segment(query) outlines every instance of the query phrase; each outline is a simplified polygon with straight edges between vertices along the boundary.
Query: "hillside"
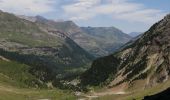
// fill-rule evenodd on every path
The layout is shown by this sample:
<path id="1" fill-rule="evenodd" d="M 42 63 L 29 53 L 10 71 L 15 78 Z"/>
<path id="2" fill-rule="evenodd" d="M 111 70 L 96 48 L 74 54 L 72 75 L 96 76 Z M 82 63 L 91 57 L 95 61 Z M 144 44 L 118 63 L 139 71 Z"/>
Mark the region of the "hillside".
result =
<path id="1" fill-rule="evenodd" d="M 130 36 L 124 33 L 118 29 L 113 27 L 80 27 L 73 22 L 71 21 L 64 21 L 58 22 L 46 19 L 40 16 L 32 17 L 23 16 L 19 16 L 20 18 L 25 19 L 30 21 L 35 22 L 39 25 L 44 24 L 51 28 L 61 32 L 63 33 L 73 40 L 80 46 L 87 51 L 93 55 L 97 57 L 105 56 L 110 54 L 112 53 L 121 46 L 125 43 L 129 41 L 131 38 Z"/>
<path id="2" fill-rule="evenodd" d="M 0 12 L 0 56 L 7 59 L 14 61 L 18 63 L 24 64 L 29 67 L 24 68 L 28 73 L 35 77 L 36 77 L 36 79 L 46 83 L 48 82 L 52 82 L 55 80 L 62 79 L 68 76 L 70 77 L 78 74 L 88 68 L 87 65 L 92 61 L 94 57 L 92 56 L 87 52 L 79 46 L 72 40 L 63 33 L 54 29 L 50 26 L 46 24 L 34 22 L 18 18 L 15 15 L 3 12 Z M 19 66 L 18 69 L 19 71 Z"/>
<path id="3" fill-rule="evenodd" d="M 170 43 L 170 15 L 167 15 L 164 19 L 155 24 L 146 32 L 138 39 L 133 43 L 127 46 L 122 50 L 111 55 L 106 57 L 100 58 L 94 61 L 91 68 L 83 74 L 81 78 L 82 80 L 82 84 L 87 85 L 97 86 L 100 85 L 106 85 L 110 87 L 114 87 L 119 85 L 126 84 L 124 88 L 124 90 L 131 88 L 138 88 L 143 89 L 151 87 L 154 87 L 155 85 L 163 83 L 169 80 L 169 76 L 170 69 L 169 71 L 170 59 L 169 49 Z"/>

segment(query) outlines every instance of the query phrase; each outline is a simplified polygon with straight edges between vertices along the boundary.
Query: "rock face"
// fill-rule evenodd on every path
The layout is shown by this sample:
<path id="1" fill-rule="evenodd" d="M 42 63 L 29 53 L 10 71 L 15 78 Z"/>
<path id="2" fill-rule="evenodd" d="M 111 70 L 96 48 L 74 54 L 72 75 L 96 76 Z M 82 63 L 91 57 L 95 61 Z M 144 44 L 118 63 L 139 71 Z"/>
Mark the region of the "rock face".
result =
<path id="1" fill-rule="evenodd" d="M 170 88 L 168 88 L 168 89 L 160 93 L 150 96 L 146 96 L 143 100 L 169 100 L 170 98 L 170 94 L 169 96 L 170 92 Z"/>
<path id="2" fill-rule="evenodd" d="M 8 59 L 12 60 L 32 66 L 29 70 L 32 74 L 44 81 L 52 81 L 52 78 L 62 78 L 68 75 L 72 75 L 78 73 L 87 68 L 86 65 L 91 62 L 91 61 L 95 58 L 79 46 L 71 39 L 66 35 L 68 33 L 61 32 L 57 30 L 50 24 L 44 22 L 48 21 L 47 20 L 38 16 L 37 15 L 37 19 L 33 21 L 31 19 L 30 21 L 17 17 L 14 15 L 8 13 L 0 12 L 0 56 L 4 57 Z M 49 23 L 52 23 L 52 21 L 49 21 Z M 72 72 L 73 70 L 74 68 L 74 73 Z"/>
<path id="3" fill-rule="evenodd" d="M 82 75 L 82 83 L 85 84 L 97 85 L 102 84 L 107 84 L 110 86 L 114 86 L 119 84 L 126 83 L 131 84 L 137 80 L 143 80 L 143 87 L 149 87 L 164 82 L 168 80 L 170 75 L 170 15 L 167 15 L 164 19 L 159 22 L 155 24 L 146 32 L 138 39 L 133 43 L 127 46 L 123 49 L 109 56 L 103 58 L 97 59 L 97 60 L 93 62 L 92 67 Z"/>

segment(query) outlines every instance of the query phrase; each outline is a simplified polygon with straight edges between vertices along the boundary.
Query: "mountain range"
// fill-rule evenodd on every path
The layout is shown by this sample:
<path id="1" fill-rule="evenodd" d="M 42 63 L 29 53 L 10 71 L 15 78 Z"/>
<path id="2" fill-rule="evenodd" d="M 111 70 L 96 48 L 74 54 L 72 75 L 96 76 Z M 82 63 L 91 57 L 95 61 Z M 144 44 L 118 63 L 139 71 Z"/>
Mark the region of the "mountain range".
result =
<path id="1" fill-rule="evenodd" d="M 127 34 L 124 33 L 120 30 L 114 27 L 80 27 L 73 22 L 71 21 L 62 21 L 58 22 L 46 19 L 40 16 L 32 17 L 22 16 L 18 16 L 21 18 L 31 21 L 36 22 L 34 21 L 41 23 L 46 24 L 61 32 L 67 33 L 66 34 L 67 36 L 74 41 L 80 46 L 84 49 L 91 54 L 96 57 L 99 57 L 106 56 L 114 52 L 115 51 L 125 43 L 129 41 L 132 37 Z"/>
<path id="2" fill-rule="evenodd" d="M 27 99 L 36 100 L 42 99 L 53 100 L 61 100 L 90 99 L 113 100 L 113 98 L 117 100 L 154 100 L 163 96 L 167 96 L 167 91 L 160 93 L 158 93 L 170 87 L 170 19 L 170 15 L 165 16 L 163 19 L 156 23 L 146 32 L 135 37 L 129 35 L 114 27 L 80 27 L 72 21 L 55 21 L 47 19 L 41 16 L 30 17 L 28 16 L 20 16 L 1 11 L 0 12 L 0 99 L 6 100 L 10 100 L 17 96 L 16 100 L 23 100 Z M 65 90 L 58 90 L 59 88 Z M 73 96 L 73 90 L 75 94 Z"/>
<path id="3" fill-rule="evenodd" d="M 35 76 L 40 80 L 46 82 L 51 81 L 55 81 L 52 79 L 59 79 L 69 75 L 70 76 L 80 72 L 88 67 L 85 66 L 88 65 L 94 58 L 93 56 L 83 49 L 78 45 L 75 42 L 62 32 L 59 31 L 55 29 L 49 25 L 45 23 L 42 23 L 42 19 L 41 21 L 37 20 L 33 22 L 19 18 L 14 15 L 8 13 L 0 12 L 0 56 L 1 56 L 7 59 L 21 63 L 23 63 L 30 66 L 28 70 L 31 74 Z"/>
<path id="4" fill-rule="evenodd" d="M 45 84 L 50 82 L 54 85 L 58 81 L 64 79 L 68 77 L 74 77 L 83 72 L 90 67 L 91 62 L 97 57 L 101 56 L 105 56 L 113 52 L 124 43 L 130 40 L 131 37 L 119 30 L 113 27 L 93 28 L 84 28 L 86 27 L 81 28 L 71 21 L 66 21 L 58 22 L 51 20 L 49 20 L 41 16 L 30 17 L 28 16 L 20 16 L 0 11 L 0 54 L 1 58 L 10 60 L 15 63 L 16 62 L 23 64 L 30 67 L 24 67 L 27 72 L 37 80 L 38 84 L 41 83 Z M 95 34 L 91 34 L 92 31 Z M 117 41 L 121 39 L 123 41 Z M 28 80 L 23 80 L 26 81 Z M 28 85 L 31 83 L 27 84 Z"/>

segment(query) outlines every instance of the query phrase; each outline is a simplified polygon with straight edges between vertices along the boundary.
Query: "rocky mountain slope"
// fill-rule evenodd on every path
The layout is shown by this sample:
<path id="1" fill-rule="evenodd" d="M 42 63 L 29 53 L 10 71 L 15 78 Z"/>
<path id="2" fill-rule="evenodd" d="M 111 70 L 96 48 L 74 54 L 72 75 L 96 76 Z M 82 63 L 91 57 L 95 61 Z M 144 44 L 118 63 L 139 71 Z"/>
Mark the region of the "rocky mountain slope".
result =
<path id="1" fill-rule="evenodd" d="M 27 72 L 34 76 L 39 80 L 43 81 L 44 82 L 49 82 L 54 80 L 55 79 L 61 79 L 65 77 L 75 75 L 83 71 L 87 68 L 86 65 L 90 63 L 94 57 L 87 52 L 79 46 L 64 33 L 59 31 L 55 29 L 51 26 L 45 23 L 40 23 L 36 20 L 37 21 L 30 21 L 19 18 L 14 15 L 0 11 L 0 56 L 6 59 L 8 59 L 16 62 L 25 64 L 30 67 L 26 68 Z M 43 18 L 40 20 L 44 20 Z"/>
<path id="2" fill-rule="evenodd" d="M 45 24 L 51 27 L 52 28 L 64 33 L 66 33 L 67 36 L 73 40 L 80 46 L 87 51 L 97 57 L 105 56 L 110 54 L 114 52 L 114 51 L 125 43 L 129 41 L 131 38 L 130 36 L 124 33 L 118 29 L 113 27 L 83 27 L 81 28 L 74 23 L 75 22 L 69 21 L 64 21 L 58 22 L 50 20 L 48 20 L 40 16 L 32 17 L 22 16 L 18 16 L 24 19 L 38 23 L 38 24 L 43 23 L 43 25 Z"/>
<path id="3" fill-rule="evenodd" d="M 107 84 L 107 86 L 113 87 L 122 84 L 127 84 L 126 88 L 130 86 L 134 87 L 136 84 L 139 89 L 139 87 L 143 89 L 144 88 L 151 87 L 169 80 L 170 72 L 170 19 L 170 15 L 167 15 L 164 19 L 155 24 L 146 32 L 138 39 L 133 43 L 127 46 L 122 50 L 111 55 L 106 57 L 100 58 L 94 61 L 91 68 L 83 74 L 81 78 L 82 80 L 82 84 L 89 85 L 102 85 Z M 137 84 L 137 83 L 140 79 L 141 82 Z"/>

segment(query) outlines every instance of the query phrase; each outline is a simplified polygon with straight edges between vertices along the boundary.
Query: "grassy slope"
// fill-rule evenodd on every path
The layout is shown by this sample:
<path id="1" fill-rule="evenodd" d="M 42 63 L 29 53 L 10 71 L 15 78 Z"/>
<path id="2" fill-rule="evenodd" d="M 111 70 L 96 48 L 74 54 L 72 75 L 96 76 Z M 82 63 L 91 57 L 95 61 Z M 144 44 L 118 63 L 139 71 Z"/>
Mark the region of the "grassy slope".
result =
<path id="1" fill-rule="evenodd" d="M 0 83 L 8 83 L 10 85 L 22 87 L 29 87 L 34 85 L 36 85 L 32 83 L 34 82 L 38 82 L 38 80 L 32 75 L 28 72 L 29 70 L 29 66 L 25 65 L 26 64 L 21 64 L 16 62 L 10 61 L 6 61 L 0 60 Z"/>
<path id="2" fill-rule="evenodd" d="M 5 85 L 1 84 L 0 85 L 0 100 L 35 100 L 42 99 L 57 100 L 75 100 L 75 98 L 72 93 L 71 93 L 67 91 L 63 91 L 58 89 L 48 90 L 47 89 L 41 90 L 32 89 L 18 88 Z"/>
<path id="3" fill-rule="evenodd" d="M 0 100 L 33 100 L 42 99 L 59 100 L 75 100 L 75 98 L 71 92 L 66 91 L 62 91 L 58 89 L 50 89 L 52 90 L 46 89 L 38 89 L 28 88 L 29 84 L 26 83 L 31 82 L 33 81 L 31 80 L 35 80 L 37 79 L 26 71 L 28 71 L 27 69 L 29 66 L 15 62 L 11 61 L 6 61 L 0 60 Z"/>

